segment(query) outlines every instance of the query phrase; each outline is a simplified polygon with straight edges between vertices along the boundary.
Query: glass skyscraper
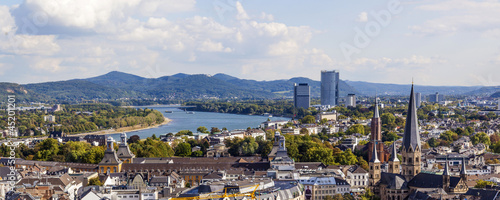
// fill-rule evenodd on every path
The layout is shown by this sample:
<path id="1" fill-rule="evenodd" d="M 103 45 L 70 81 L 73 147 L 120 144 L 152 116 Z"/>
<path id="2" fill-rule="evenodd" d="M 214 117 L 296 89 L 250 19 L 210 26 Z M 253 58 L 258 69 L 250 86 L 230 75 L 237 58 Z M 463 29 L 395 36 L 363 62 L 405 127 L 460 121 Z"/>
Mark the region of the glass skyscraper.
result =
<path id="1" fill-rule="evenodd" d="M 300 83 L 298 84 L 294 84 L 294 106 L 297 108 L 301 108 L 308 109 L 310 106 L 310 89 L 308 83 Z"/>
<path id="2" fill-rule="evenodd" d="M 339 90 L 339 72 L 335 71 L 336 70 L 330 71 L 323 70 L 322 72 L 321 70 L 321 105 L 326 105 L 335 106 L 338 104 Z"/>

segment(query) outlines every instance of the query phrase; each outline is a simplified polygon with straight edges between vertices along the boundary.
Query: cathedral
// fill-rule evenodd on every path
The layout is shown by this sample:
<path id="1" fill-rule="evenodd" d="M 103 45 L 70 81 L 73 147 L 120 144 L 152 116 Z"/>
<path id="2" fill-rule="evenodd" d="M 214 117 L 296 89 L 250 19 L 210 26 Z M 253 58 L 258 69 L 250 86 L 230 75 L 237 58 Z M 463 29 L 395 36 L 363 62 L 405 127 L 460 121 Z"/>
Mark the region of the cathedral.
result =
<path id="1" fill-rule="evenodd" d="M 467 192 L 468 188 L 466 184 L 467 176 L 464 161 L 462 164 L 460 176 L 450 176 L 448 162 L 445 165 L 444 171 L 442 175 L 421 172 L 421 144 L 418 125 L 416 102 L 412 85 L 401 150 L 401 161 L 398 157 L 396 143 L 394 142 L 389 153 L 385 153 L 381 137 L 380 119 L 378 111 L 378 106 L 376 102 L 374 115 L 371 125 L 372 134 L 369 146 L 369 188 L 383 200 L 391 200 L 416 199 L 412 197 L 418 196 L 423 194 L 429 196 L 429 199 L 437 198 L 450 199 L 458 199 L 459 195 Z M 382 164 L 386 164 L 387 168 L 386 172 L 382 172 Z"/>

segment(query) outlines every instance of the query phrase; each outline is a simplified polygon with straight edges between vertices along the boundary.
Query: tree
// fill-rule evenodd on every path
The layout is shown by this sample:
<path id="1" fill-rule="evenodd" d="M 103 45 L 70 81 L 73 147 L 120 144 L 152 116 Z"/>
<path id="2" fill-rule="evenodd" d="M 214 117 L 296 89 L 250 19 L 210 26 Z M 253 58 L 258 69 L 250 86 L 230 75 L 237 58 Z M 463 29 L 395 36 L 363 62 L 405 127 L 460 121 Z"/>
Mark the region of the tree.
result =
<path id="1" fill-rule="evenodd" d="M 358 162 L 357 164 L 364 169 L 368 171 L 369 169 L 369 165 L 367 161 L 362 158 L 364 157 L 359 156 L 358 158 Z"/>
<path id="2" fill-rule="evenodd" d="M 333 155 L 333 151 L 330 149 L 323 147 L 312 147 L 306 151 L 304 157 L 304 161 L 309 162 L 321 162 L 326 165 L 330 165 L 335 164 L 334 162 Z"/>
<path id="3" fill-rule="evenodd" d="M 192 152 L 191 156 L 194 157 L 202 157 L 203 156 L 203 152 L 199 150 L 197 151 Z"/>
<path id="4" fill-rule="evenodd" d="M 343 196 L 341 195 L 343 194 L 337 194 L 333 196 L 333 200 L 344 200 Z"/>
<path id="5" fill-rule="evenodd" d="M 191 151 L 191 145 L 188 143 L 184 142 L 179 144 L 178 144 L 176 148 L 175 149 L 175 156 L 186 157 L 190 156 L 192 152 Z"/>
<path id="6" fill-rule="evenodd" d="M 134 135 L 130 136 L 130 137 L 127 141 L 128 144 L 134 143 L 138 143 L 136 142 L 140 141 L 140 136 L 136 135 Z"/>
<path id="7" fill-rule="evenodd" d="M 382 135 L 382 141 L 395 141 L 401 138 L 401 136 L 399 136 L 394 132 L 390 131 L 388 132 L 384 132 Z"/>
<path id="8" fill-rule="evenodd" d="M 482 132 L 479 132 L 477 133 L 471 137 L 471 141 L 473 144 L 474 145 L 479 144 L 477 143 L 482 143 L 486 145 L 490 145 L 491 144 L 490 139 L 486 133 Z"/>
<path id="9" fill-rule="evenodd" d="M 316 120 L 314 116 L 310 115 L 306 115 L 308 116 L 303 117 L 301 121 L 303 124 L 311 124 L 315 123 Z"/>
<path id="10" fill-rule="evenodd" d="M 213 134 L 217 132 L 221 132 L 219 128 L 215 127 L 212 127 L 210 133 Z"/>
<path id="11" fill-rule="evenodd" d="M 435 147 L 439 146 L 439 141 L 434 138 L 430 138 L 427 143 L 428 143 L 430 147 Z"/>
<path id="12" fill-rule="evenodd" d="M 494 185 L 496 184 L 490 181 L 485 181 L 480 179 L 476 181 L 476 186 L 475 184 L 474 188 L 484 188 L 488 185 Z"/>
<path id="13" fill-rule="evenodd" d="M 446 131 L 442 133 L 441 132 L 440 139 L 447 141 L 451 143 L 452 142 L 458 140 L 458 134 L 448 130 L 449 131 Z"/>
<path id="14" fill-rule="evenodd" d="M 209 133 L 207 128 L 205 126 L 201 126 L 197 128 L 197 131 L 201 133 Z"/>
<path id="15" fill-rule="evenodd" d="M 382 125 L 389 127 L 387 128 L 391 127 L 395 127 L 396 117 L 391 113 L 383 113 L 381 116 L 381 121 Z"/>
<path id="16" fill-rule="evenodd" d="M 336 161 L 342 165 L 353 165 L 357 163 L 358 161 L 356 157 L 352 152 L 351 149 L 347 149 L 347 150 L 342 152 L 339 156 L 336 157 Z"/>
<path id="17" fill-rule="evenodd" d="M 94 185 L 97 186 L 101 186 L 104 184 L 102 183 L 101 182 L 98 177 L 93 178 L 89 179 L 89 181 L 88 185 L 90 186 Z"/>
<path id="18" fill-rule="evenodd" d="M 351 135 L 355 133 L 363 134 L 364 136 L 365 132 L 365 127 L 363 125 L 359 124 L 355 124 L 348 128 L 348 131 L 347 129 L 346 134 Z"/>

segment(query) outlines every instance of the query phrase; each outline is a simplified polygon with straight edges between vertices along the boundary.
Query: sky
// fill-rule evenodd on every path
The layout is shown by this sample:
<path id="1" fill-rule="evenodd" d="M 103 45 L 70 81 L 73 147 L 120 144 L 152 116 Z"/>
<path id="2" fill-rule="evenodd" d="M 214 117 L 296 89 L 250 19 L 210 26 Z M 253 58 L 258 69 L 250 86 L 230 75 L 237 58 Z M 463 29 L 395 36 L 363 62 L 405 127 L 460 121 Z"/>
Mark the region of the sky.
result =
<path id="1" fill-rule="evenodd" d="M 264 80 L 288 79 L 294 77 L 306 77 L 319 81 L 321 70 L 338 70 L 343 80 L 383 83 L 410 84 L 412 79 L 419 85 L 460 86 L 500 86 L 500 1 L 492 0 L 475 1 L 471 0 L 359 0 L 355 1 L 325 0 L 310 1 L 282 0 L 269 1 L 259 0 L 93 0 L 81 1 L 59 0 L 1 0 L 0 5 L 0 71 L 0 81 L 24 84 L 94 77 L 113 71 L 125 72 L 148 78 L 155 78 L 179 73 L 196 74 L 212 74 L 223 73 L 245 79 Z"/>

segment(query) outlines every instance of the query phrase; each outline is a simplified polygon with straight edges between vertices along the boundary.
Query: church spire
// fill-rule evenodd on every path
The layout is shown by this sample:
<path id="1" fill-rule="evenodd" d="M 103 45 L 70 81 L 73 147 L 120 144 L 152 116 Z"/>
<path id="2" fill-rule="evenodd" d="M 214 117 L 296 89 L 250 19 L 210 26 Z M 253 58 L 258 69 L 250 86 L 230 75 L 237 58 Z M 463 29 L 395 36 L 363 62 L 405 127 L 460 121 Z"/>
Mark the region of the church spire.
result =
<path id="1" fill-rule="evenodd" d="M 446 161 L 443 173 L 443 176 L 450 176 L 449 169 L 448 159 L 446 157 Z"/>
<path id="2" fill-rule="evenodd" d="M 389 165 L 388 173 L 399 174 L 400 172 L 400 166 L 399 168 L 400 161 L 397 156 L 396 146 L 396 142 L 394 140 L 392 147 L 391 156 L 388 161 L 388 167 Z"/>
<path id="3" fill-rule="evenodd" d="M 407 151 L 411 149 L 414 151 L 418 149 L 419 151 L 421 148 L 419 132 L 416 106 L 414 92 L 414 88 L 412 84 L 409 104 L 408 109 L 405 127 L 403 139 L 403 148 Z"/>
<path id="4" fill-rule="evenodd" d="M 378 155 L 376 147 L 376 141 L 375 144 L 373 146 L 372 158 L 371 158 L 370 162 L 376 163 L 380 163 L 380 160 L 378 158 L 377 153 Z"/>
<path id="5" fill-rule="evenodd" d="M 414 92 L 414 88 L 413 84 L 412 84 L 410 97 L 403 138 L 402 148 L 401 152 L 403 159 L 401 165 L 402 169 L 402 173 L 408 181 L 414 177 L 421 172 L 421 148 L 419 132 L 417 115 L 417 111 Z"/>
<path id="6" fill-rule="evenodd" d="M 466 169 L 465 158 L 462 158 L 462 163 L 461 170 L 460 174 L 462 175 L 466 175 L 467 173 L 466 174 Z"/>
<path id="7" fill-rule="evenodd" d="M 375 104 L 374 117 L 372 118 L 380 118 L 379 114 L 378 103 L 377 97 L 375 97 Z"/>
<path id="8" fill-rule="evenodd" d="M 399 162 L 399 160 L 397 156 L 396 143 L 394 140 L 392 147 L 391 156 L 389 159 L 389 161 L 398 162 Z"/>

